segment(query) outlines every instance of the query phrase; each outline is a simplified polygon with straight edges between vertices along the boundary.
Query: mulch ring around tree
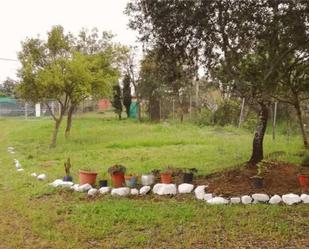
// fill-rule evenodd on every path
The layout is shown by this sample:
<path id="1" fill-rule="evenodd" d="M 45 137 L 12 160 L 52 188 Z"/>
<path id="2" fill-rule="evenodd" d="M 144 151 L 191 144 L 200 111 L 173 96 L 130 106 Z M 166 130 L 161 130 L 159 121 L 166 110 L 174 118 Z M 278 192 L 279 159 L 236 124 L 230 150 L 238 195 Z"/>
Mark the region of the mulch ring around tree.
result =
<path id="1" fill-rule="evenodd" d="M 196 176 L 195 185 L 209 185 L 207 192 L 227 197 L 246 195 L 256 193 L 264 193 L 272 195 L 276 194 L 281 195 L 289 193 L 300 193 L 304 192 L 299 185 L 297 177 L 302 167 L 298 165 L 282 162 L 269 162 L 264 171 L 264 188 L 254 188 L 252 185 L 252 180 L 249 178 L 257 174 L 257 169 L 248 166 L 244 166 L 236 169 L 228 170 L 224 172 L 216 173 L 206 176 Z"/>

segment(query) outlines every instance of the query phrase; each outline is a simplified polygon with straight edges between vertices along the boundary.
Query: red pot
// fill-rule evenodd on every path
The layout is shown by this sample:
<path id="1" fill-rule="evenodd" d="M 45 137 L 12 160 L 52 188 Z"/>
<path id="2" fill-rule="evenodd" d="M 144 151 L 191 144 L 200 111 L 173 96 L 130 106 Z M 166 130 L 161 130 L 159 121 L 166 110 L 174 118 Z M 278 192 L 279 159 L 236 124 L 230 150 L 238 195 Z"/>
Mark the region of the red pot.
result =
<path id="1" fill-rule="evenodd" d="M 87 184 L 87 183 L 93 185 L 97 182 L 96 181 L 97 173 L 95 172 L 91 172 L 80 170 L 79 173 L 79 179 L 80 185 Z"/>
<path id="2" fill-rule="evenodd" d="M 170 184 L 172 181 L 172 175 L 169 173 L 161 173 L 160 175 L 161 179 L 161 183 L 168 184 Z"/>
<path id="3" fill-rule="evenodd" d="M 298 178 L 300 184 L 302 188 L 307 189 L 309 189 L 309 175 L 299 175 Z"/>
<path id="4" fill-rule="evenodd" d="M 124 173 L 122 172 L 118 172 L 111 175 L 111 176 L 113 184 L 113 187 L 116 188 L 123 187 L 125 182 Z"/>

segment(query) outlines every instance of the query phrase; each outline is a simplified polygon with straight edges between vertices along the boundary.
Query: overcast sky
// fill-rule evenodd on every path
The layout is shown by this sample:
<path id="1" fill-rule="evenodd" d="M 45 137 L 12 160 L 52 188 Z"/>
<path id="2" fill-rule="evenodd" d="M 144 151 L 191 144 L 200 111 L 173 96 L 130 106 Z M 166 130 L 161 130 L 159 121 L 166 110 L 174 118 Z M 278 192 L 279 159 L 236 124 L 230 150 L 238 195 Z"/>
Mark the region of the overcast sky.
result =
<path id="1" fill-rule="evenodd" d="M 137 45 L 136 40 L 136 33 L 127 27 L 128 21 L 128 17 L 123 12 L 128 0 L 33 0 L 1 0 L 0 11 L 0 29 L 1 33 L 0 46 L 0 58 L 17 59 L 17 53 L 21 48 L 21 41 L 28 37 L 36 37 L 37 33 L 44 37 L 47 31 L 54 25 L 62 25 L 66 31 L 70 31 L 76 34 L 83 27 L 90 29 L 96 27 L 100 30 L 112 31 L 116 36 L 115 40 L 128 45 Z M 0 83 L 8 77 L 16 78 L 16 70 L 19 66 L 17 62 L 6 61 L 0 60 Z"/>

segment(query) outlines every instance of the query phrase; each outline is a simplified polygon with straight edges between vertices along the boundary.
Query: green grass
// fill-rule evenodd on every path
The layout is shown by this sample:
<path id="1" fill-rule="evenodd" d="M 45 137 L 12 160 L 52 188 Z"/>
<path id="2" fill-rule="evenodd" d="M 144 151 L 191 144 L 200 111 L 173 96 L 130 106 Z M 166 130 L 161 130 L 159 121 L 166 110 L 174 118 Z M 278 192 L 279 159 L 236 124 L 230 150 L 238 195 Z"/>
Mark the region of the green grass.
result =
<path id="1" fill-rule="evenodd" d="M 118 163 L 126 165 L 129 172 L 134 173 L 146 172 L 169 165 L 180 167 L 197 167 L 201 175 L 223 170 L 246 161 L 250 155 L 252 136 L 249 132 L 231 127 L 222 128 L 210 127 L 201 128 L 190 124 L 161 124 L 139 123 L 128 120 L 119 121 L 105 118 L 100 115 L 80 116 L 74 121 L 71 139 L 67 140 L 63 139 L 63 131 L 60 132 L 57 148 L 50 150 L 48 146 L 53 122 L 47 119 L 0 119 L 0 248 L 8 249 L 15 248 L 171 248 L 288 248 L 304 248 L 308 247 L 309 217 L 309 206 L 299 205 L 294 207 L 261 205 L 222 207 L 207 206 L 203 201 L 197 201 L 191 196 L 182 200 L 149 196 L 139 199 L 103 197 L 93 200 L 87 199 L 83 194 L 50 188 L 45 182 L 39 182 L 29 176 L 31 172 L 47 173 L 49 182 L 64 175 L 63 163 L 70 155 L 73 166 L 73 177 L 77 179 L 78 168 L 91 167 L 102 173 L 111 165 Z M 294 154 L 302 149 L 300 136 L 292 137 L 289 142 L 285 136 L 279 134 L 274 142 L 268 134 L 265 139 L 265 154 L 277 151 L 287 152 L 278 159 L 298 163 L 302 160 Z M 19 158 L 26 172 L 16 172 L 13 162 L 13 158 Z M 14 146 L 17 152 L 14 156 L 7 153 L 7 146 Z"/>

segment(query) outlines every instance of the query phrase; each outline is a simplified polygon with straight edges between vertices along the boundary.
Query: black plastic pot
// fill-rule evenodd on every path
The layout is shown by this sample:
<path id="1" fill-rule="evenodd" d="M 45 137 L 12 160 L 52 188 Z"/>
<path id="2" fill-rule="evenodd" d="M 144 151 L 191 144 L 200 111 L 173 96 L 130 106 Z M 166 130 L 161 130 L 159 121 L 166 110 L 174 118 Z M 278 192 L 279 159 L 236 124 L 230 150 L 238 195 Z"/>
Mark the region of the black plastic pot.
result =
<path id="1" fill-rule="evenodd" d="M 184 173 L 183 178 L 183 182 L 186 183 L 192 183 L 193 179 L 193 173 Z"/>
<path id="2" fill-rule="evenodd" d="M 263 187 L 264 179 L 265 178 L 259 177 L 252 177 L 251 180 L 252 178 L 252 183 L 253 187 L 257 188 L 261 188 Z"/>
<path id="3" fill-rule="evenodd" d="M 99 183 L 100 188 L 103 187 L 107 187 L 108 185 L 108 181 L 106 180 L 100 180 Z"/>
<path id="4" fill-rule="evenodd" d="M 72 176 L 64 176 L 63 181 L 70 182 L 74 181 L 73 180 Z"/>

